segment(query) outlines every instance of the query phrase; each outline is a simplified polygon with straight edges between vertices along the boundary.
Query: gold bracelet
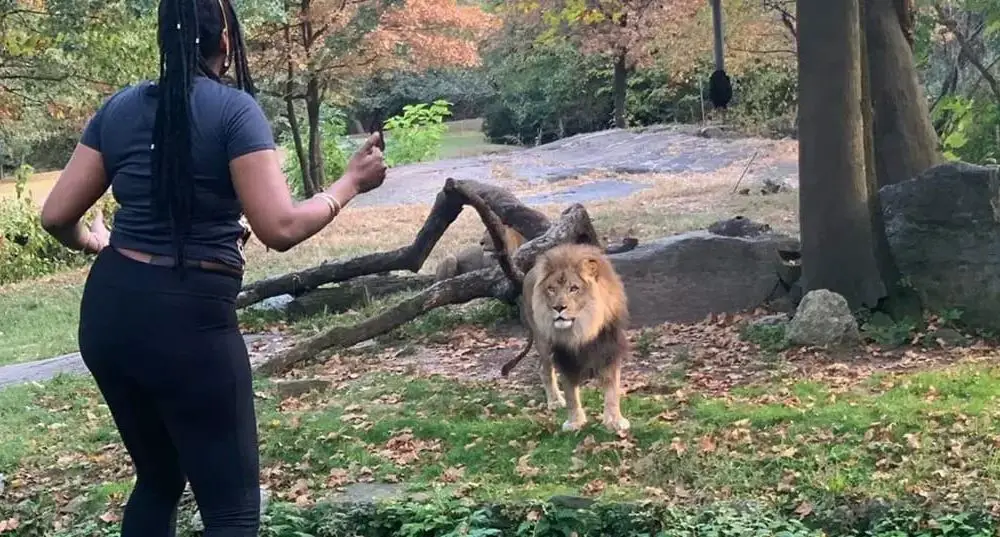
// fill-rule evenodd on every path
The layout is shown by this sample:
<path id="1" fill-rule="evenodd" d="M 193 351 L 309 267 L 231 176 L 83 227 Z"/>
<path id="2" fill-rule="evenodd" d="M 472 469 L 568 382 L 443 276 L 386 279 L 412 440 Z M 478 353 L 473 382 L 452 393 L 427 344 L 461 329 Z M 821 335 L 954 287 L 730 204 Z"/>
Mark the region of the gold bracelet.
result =
<path id="1" fill-rule="evenodd" d="M 329 207 L 331 211 L 331 219 L 336 217 L 338 215 L 342 208 L 341 204 L 331 195 L 325 192 L 320 192 L 315 195 L 319 197 L 324 200 Z"/>

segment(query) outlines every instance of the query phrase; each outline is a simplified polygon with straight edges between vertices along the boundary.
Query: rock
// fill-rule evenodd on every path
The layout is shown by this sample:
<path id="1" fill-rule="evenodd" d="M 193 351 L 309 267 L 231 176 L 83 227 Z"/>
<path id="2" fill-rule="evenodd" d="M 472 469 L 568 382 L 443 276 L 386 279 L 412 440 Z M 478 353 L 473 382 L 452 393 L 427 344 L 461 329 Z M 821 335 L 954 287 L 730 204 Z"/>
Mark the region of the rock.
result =
<path id="1" fill-rule="evenodd" d="M 715 222 L 708 227 L 708 231 L 714 234 L 731 237 L 752 237 L 772 230 L 769 224 L 755 222 L 743 216 L 739 215 L 732 218 Z"/>
<path id="2" fill-rule="evenodd" d="M 942 328 L 933 331 L 927 334 L 929 340 L 944 347 L 957 347 L 962 346 L 968 343 L 968 338 L 964 335 L 953 329 L 947 328 Z"/>
<path id="3" fill-rule="evenodd" d="M 962 322 L 968 326 L 990 330 L 1000 329 L 1000 174 L 998 168 L 978 166 L 962 163 L 946 163 L 929 168 L 914 179 L 882 187 L 879 194 L 890 251 L 903 277 L 916 292 L 926 311 L 936 312 L 957 309 L 962 311 Z"/>
<path id="4" fill-rule="evenodd" d="M 778 326 L 786 324 L 790 321 L 790 316 L 786 313 L 780 313 L 778 314 L 768 315 L 754 320 L 750 322 L 750 326 L 756 327 L 765 326 Z"/>
<path id="5" fill-rule="evenodd" d="M 726 237 L 703 231 L 694 231 L 640 244 L 632 251 L 610 255 L 609 258 L 622 278 L 626 288 L 633 327 L 653 326 L 667 322 L 691 322 L 703 319 L 709 314 L 741 312 L 752 309 L 782 295 L 775 266 L 779 249 L 798 249 L 798 241 L 785 235 L 768 233 L 752 237 Z"/>
<path id="6" fill-rule="evenodd" d="M 400 497 L 404 491 L 404 486 L 400 484 L 382 483 L 355 483 L 344 486 L 343 490 L 330 497 L 331 503 L 356 504 L 373 504 L 381 501 Z"/>
<path id="7" fill-rule="evenodd" d="M 299 397 L 314 390 L 320 392 L 324 391 L 330 387 L 331 382 L 323 379 L 295 379 L 293 380 L 283 380 L 275 381 L 275 387 L 279 398 L 283 399 Z"/>
<path id="8" fill-rule="evenodd" d="M 809 291 L 802 299 L 788 327 L 787 336 L 791 343 L 799 345 L 835 347 L 860 344 L 860 333 L 857 322 L 852 313 L 845 298 L 838 294 L 824 289 Z"/>
<path id="9" fill-rule="evenodd" d="M 199 511 L 196 511 L 192 516 L 190 524 L 192 530 L 199 533 L 204 531 L 205 527 Z M 260 488 L 260 514 L 262 517 L 267 508 L 270 497 L 270 491 L 264 488 Z"/>

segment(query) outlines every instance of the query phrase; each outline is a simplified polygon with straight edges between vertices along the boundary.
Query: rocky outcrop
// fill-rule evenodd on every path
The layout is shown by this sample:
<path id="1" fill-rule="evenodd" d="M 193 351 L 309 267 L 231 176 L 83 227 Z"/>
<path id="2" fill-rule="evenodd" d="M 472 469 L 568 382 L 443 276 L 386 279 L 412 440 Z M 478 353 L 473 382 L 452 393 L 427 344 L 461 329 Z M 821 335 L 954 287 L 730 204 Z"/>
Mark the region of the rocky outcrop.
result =
<path id="1" fill-rule="evenodd" d="M 879 192 L 890 251 L 906 283 L 916 291 L 927 311 L 938 312 L 955 309 L 962 310 L 961 321 L 973 327 L 995 330 L 1000 328 L 1000 171 L 995 167 L 984 167 L 961 163 L 947 163 L 930 168 L 915 179 L 883 187 Z"/>
<path id="2" fill-rule="evenodd" d="M 710 314 L 745 311 L 762 305 L 782 295 L 782 287 L 779 283 L 777 267 L 779 249 L 798 249 L 798 241 L 791 237 L 774 233 L 763 233 L 748 237 L 733 237 L 717 235 L 707 231 L 694 231 L 640 244 L 635 250 L 608 256 L 625 283 L 633 325 L 637 327 L 654 325 L 666 322 L 690 322 L 700 320 Z"/>

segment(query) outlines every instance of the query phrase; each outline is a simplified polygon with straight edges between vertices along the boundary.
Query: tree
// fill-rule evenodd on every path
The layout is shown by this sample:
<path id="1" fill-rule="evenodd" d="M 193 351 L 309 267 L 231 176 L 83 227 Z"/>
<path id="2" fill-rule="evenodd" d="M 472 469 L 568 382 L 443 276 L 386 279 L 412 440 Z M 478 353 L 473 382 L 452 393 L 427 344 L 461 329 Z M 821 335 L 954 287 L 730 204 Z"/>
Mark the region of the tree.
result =
<path id="1" fill-rule="evenodd" d="M 512 4 L 511 14 L 519 13 L 524 16 L 542 21 L 550 27 L 541 39 L 568 38 L 580 46 L 584 53 L 608 56 L 613 70 L 612 91 L 615 127 L 627 127 L 625 106 L 628 77 L 638 64 L 648 62 L 651 58 L 653 36 L 680 32 L 684 23 L 708 5 L 700 0 L 520 0 Z"/>
<path id="2" fill-rule="evenodd" d="M 856 0 L 817 2 L 813 0 L 797 0 L 798 27 L 799 89 L 800 126 L 799 133 L 800 218 L 802 253 L 802 277 L 805 289 L 828 289 L 842 294 L 853 307 L 875 307 L 885 292 L 876 258 L 866 173 L 862 108 L 862 80 L 860 6 Z"/>
<path id="3" fill-rule="evenodd" d="M 494 26 L 495 19 L 476 6 L 460 5 L 454 0 L 408 0 L 403 3 L 384 0 L 285 0 L 279 16 L 261 25 L 251 39 L 260 70 L 265 76 L 265 90 L 285 101 L 285 112 L 302 172 L 305 194 L 312 195 L 325 185 L 320 119 L 321 104 L 332 98 L 345 105 L 345 93 L 358 81 L 374 73 L 403 66 L 415 69 L 433 66 L 472 65 L 478 61 L 476 44 L 483 34 Z M 303 144 L 296 106 L 300 101 L 305 106 L 307 125 L 307 141 Z"/>

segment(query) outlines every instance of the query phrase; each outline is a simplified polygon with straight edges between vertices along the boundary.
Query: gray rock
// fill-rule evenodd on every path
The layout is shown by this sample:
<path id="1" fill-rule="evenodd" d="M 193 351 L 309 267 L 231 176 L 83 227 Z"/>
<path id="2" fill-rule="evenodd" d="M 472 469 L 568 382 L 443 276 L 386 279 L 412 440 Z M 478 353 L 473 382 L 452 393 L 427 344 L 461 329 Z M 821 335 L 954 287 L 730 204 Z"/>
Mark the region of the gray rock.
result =
<path id="1" fill-rule="evenodd" d="M 199 533 L 204 531 L 205 529 L 203 521 L 199 511 L 196 511 L 192 516 L 190 524 L 192 530 Z M 267 508 L 271 496 L 270 491 L 264 488 L 260 488 L 260 514 L 262 517 Z"/>
<path id="2" fill-rule="evenodd" d="M 913 180 L 885 186 L 879 192 L 890 250 L 901 273 L 917 293 L 925 309 L 934 313 L 956 308 L 962 310 L 962 322 L 974 327 L 993 330 L 1000 329 L 1000 174 L 997 167 L 984 167 L 961 163 L 947 163 L 930 168 Z"/>
<path id="3" fill-rule="evenodd" d="M 778 314 L 768 315 L 751 321 L 750 325 L 755 327 L 766 326 L 778 326 L 786 324 L 790 321 L 790 316 L 786 313 L 780 313 Z"/>
<path id="4" fill-rule="evenodd" d="M 344 487 L 343 490 L 333 495 L 329 498 L 332 503 L 361 504 L 371 504 L 386 500 L 397 498 L 404 493 L 405 488 L 402 484 L 380 483 L 353 483 Z"/>
<path id="5" fill-rule="evenodd" d="M 959 347 L 968 344 L 969 340 L 966 336 L 953 329 L 947 328 L 940 328 L 928 334 L 928 338 L 935 343 L 945 347 Z"/>
<path id="6" fill-rule="evenodd" d="M 788 327 L 787 336 L 791 344 L 826 347 L 855 345 L 860 343 L 860 333 L 857 322 L 852 313 L 845 298 L 838 294 L 824 289 L 809 291 L 802 299 Z"/>
<path id="7" fill-rule="evenodd" d="M 313 391 L 323 392 L 330 387 L 331 382 L 323 379 L 296 379 L 292 380 L 283 380 L 275 381 L 275 388 L 279 398 L 284 399 L 298 397 Z"/>
<path id="8" fill-rule="evenodd" d="M 640 244 L 634 250 L 608 256 L 626 286 L 633 327 L 653 326 L 667 322 L 690 322 L 700 320 L 710 314 L 742 312 L 760 306 L 780 296 L 781 291 L 775 267 L 778 249 L 798 249 L 798 241 L 785 235 L 770 233 L 749 237 L 728 237 L 713 234 L 707 231 L 694 231 Z"/>
<path id="9" fill-rule="evenodd" d="M 770 224 L 756 222 L 741 215 L 738 215 L 732 218 L 718 221 L 707 227 L 708 231 L 714 234 L 731 237 L 749 237 L 756 236 L 771 231 Z"/>

